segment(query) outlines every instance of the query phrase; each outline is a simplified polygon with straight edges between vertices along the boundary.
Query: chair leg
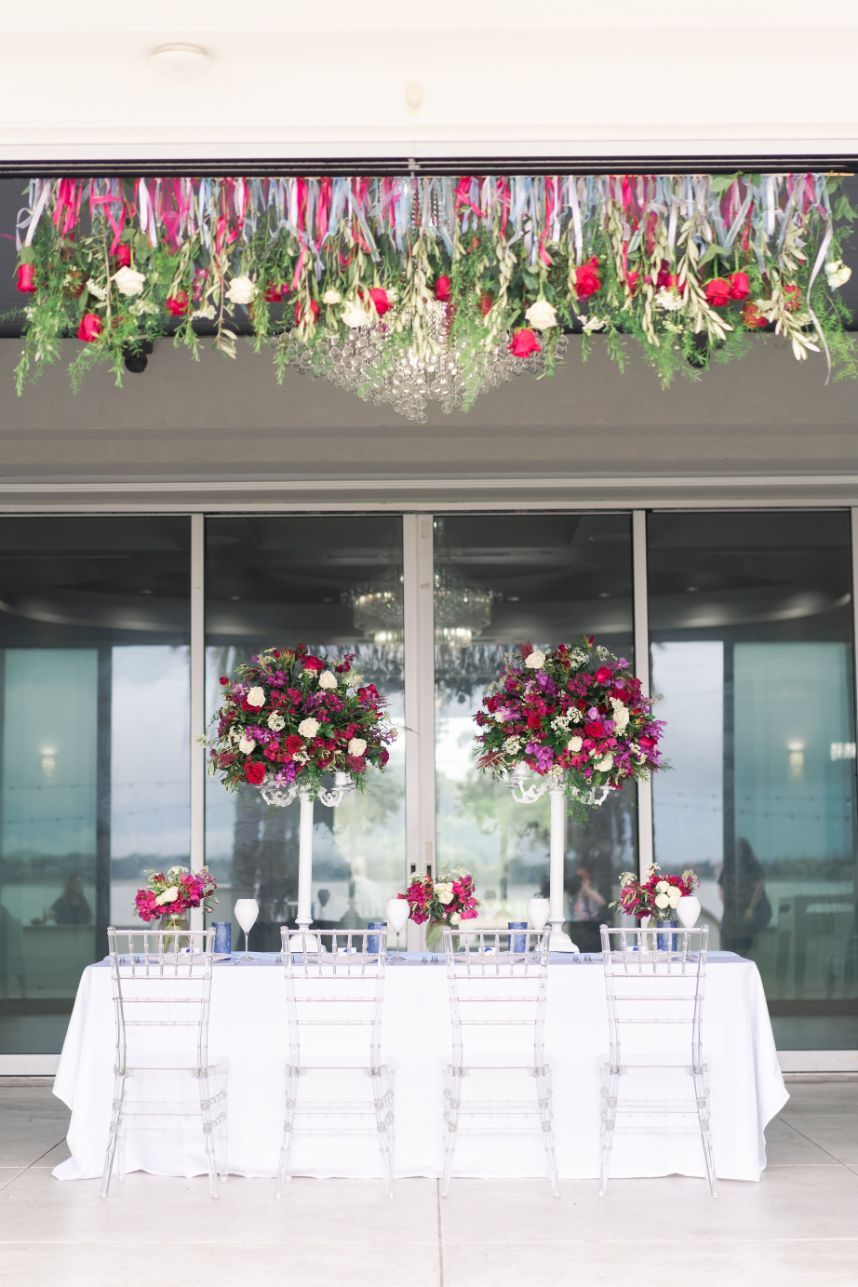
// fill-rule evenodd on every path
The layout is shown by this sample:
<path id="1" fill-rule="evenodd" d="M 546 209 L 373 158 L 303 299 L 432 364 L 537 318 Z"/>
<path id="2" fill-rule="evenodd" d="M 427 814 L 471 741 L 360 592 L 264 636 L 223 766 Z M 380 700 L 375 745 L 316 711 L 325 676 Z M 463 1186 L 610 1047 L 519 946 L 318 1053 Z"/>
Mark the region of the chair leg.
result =
<path id="1" fill-rule="evenodd" d="M 388 1097 L 389 1086 L 386 1078 L 381 1069 L 375 1068 L 371 1074 L 371 1080 L 379 1147 L 382 1160 L 386 1191 L 388 1198 L 393 1198 L 393 1161 L 391 1140 L 393 1116 Z"/>
<path id="2" fill-rule="evenodd" d="M 294 1132 L 294 1123 L 296 1104 L 298 1078 L 296 1070 L 291 1065 L 287 1072 L 287 1078 L 283 1133 L 279 1160 L 276 1196 L 281 1199 L 286 1182 L 290 1177 L 288 1171 L 291 1148 Z"/>
<path id="3" fill-rule="evenodd" d="M 101 1198 L 107 1198 L 117 1153 L 122 1116 L 122 1110 L 124 1098 L 124 1078 L 117 1075 L 115 1078 L 110 1130 L 102 1179 Z"/>
<path id="4" fill-rule="evenodd" d="M 615 1121 L 616 1076 L 605 1067 L 602 1074 L 601 1143 L 600 1175 L 599 1196 L 604 1198 L 607 1187 Z"/>
<path id="5" fill-rule="evenodd" d="M 559 1199 L 560 1191 L 553 1131 L 552 1093 L 550 1071 L 546 1066 L 536 1072 L 537 1084 L 537 1091 L 544 1145 L 549 1177 L 553 1196 Z"/>
<path id="6" fill-rule="evenodd" d="M 211 1083 L 208 1075 L 203 1073 L 199 1078 L 200 1111 L 207 1158 L 210 1193 L 212 1198 L 217 1198 L 217 1167 L 214 1141 L 213 1112 L 211 1098 Z"/>
<path id="7" fill-rule="evenodd" d="M 459 1069 L 454 1067 L 445 1072 L 444 1105 L 444 1121 L 445 1127 L 444 1156 L 441 1186 L 441 1196 L 447 1198 L 449 1192 L 458 1125 L 459 1109 L 462 1076 Z"/>
<path id="8" fill-rule="evenodd" d="M 717 1181 L 711 1135 L 709 1104 L 709 1092 L 705 1073 L 694 1073 L 693 1077 L 700 1133 L 706 1174 L 710 1195 L 714 1198 L 718 1197 Z"/>

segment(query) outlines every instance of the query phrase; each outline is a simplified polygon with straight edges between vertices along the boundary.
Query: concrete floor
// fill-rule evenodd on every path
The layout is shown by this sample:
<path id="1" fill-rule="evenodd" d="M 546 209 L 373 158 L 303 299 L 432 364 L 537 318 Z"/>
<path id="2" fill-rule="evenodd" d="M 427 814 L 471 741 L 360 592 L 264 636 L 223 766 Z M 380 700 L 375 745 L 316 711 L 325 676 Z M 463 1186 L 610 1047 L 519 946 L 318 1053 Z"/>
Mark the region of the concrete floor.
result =
<path id="1" fill-rule="evenodd" d="M 449 1199 L 441 1201 L 435 1180 L 399 1181 L 393 1202 L 386 1201 L 381 1182 L 293 1180 L 286 1200 L 276 1202 L 272 1182 L 232 1178 L 213 1204 L 204 1178 L 188 1181 L 133 1173 L 102 1202 L 97 1181 L 57 1182 L 50 1168 L 65 1156 L 66 1108 L 50 1094 L 50 1083 L 9 1079 L 0 1083 L 0 1284 L 4 1287 L 104 1287 L 203 1282 L 241 1287 L 336 1283 L 337 1287 L 503 1287 L 660 1287 L 680 1281 L 698 1287 L 855 1287 L 858 1282 L 858 1078 L 790 1081 L 791 1101 L 767 1131 L 769 1166 L 759 1184 L 722 1182 L 718 1201 L 709 1200 L 703 1181 L 679 1178 L 613 1181 L 603 1201 L 591 1181 L 565 1181 L 557 1202 L 544 1182 L 454 1180 Z"/>

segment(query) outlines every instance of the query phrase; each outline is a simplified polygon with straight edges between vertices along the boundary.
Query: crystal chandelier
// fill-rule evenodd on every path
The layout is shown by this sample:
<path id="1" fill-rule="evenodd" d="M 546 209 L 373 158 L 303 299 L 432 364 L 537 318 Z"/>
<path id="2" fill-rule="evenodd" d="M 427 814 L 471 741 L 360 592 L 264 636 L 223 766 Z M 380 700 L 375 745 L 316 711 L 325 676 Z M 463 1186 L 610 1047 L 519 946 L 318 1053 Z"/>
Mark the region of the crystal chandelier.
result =
<path id="1" fill-rule="evenodd" d="M 434 629 L 436 645 L 456 650 L 469 647 L 475 637 L 490 623 L 495 592 L 486 588 L 469 585 L 456 573 L 444 567 L 434 573 Z M 361 633 L 371 638 L 376 645 L 399 645 L 403 639 L 403 595 L 401 574 L 389 572 L 372 584 L 357 588 L 348 595 L 352 605 L 354 622 Z"/>
<path id="2" fill-rule="evenodd" d="M 392 329 L 385 323 L 353 329 L 345 339 L 325 337 L 312 354 L 302 345 L 293 353 L 292 362 L 299 370 L 328 379 L 332 384 L 371 403 L 389 406 L 400 415 L 417 422 L 427 421 L 431 401 L 439 403 L 445 415 L 459 409 L 468 410 L 479 395 L 521 374 L 540 375 L 546 370 L 542 351 L 521 359 L 508 352 L 509 335 L 503 332 L 491 347 L 465 346 L 451 337 L 452 309 L 445 303 L 432 300 L 423 328 L 429 339 L 421 352 L 413 347 L 390 354 L 387 348 Z M 560 337 L 556 352 L 562 357 L 566 338 Z"/>

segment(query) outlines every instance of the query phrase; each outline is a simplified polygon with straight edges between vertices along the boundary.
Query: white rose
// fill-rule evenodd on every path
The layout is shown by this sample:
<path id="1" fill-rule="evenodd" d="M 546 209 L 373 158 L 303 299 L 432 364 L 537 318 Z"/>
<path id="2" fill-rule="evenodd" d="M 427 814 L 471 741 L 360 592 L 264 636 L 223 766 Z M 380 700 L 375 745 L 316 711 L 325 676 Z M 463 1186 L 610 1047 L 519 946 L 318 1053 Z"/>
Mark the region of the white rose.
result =
<path id="1" fill-rule="evenodd" d="M 676 908 L 682 896 L 680 889 L 674 886 L 671 886 L 668 892 L 668 898 L 671 908 Z"/>
<path id="2" fill-rule="evenodd" d="M 88 279 L 86 283 L 86 290 L 100 301 L 105 301 L 107 294 L 106 289 L 92 279 Z"/>
<path id="3" fill-rule="evenodd" d="M 627 728 L 630 716 L 628 708 L 622 702 L 615 698 L 611 698 L 611 703 L 613 710 L 613 719 L 615 726 L 616 732 L 623 732 Z"/>
<path id="4" fill-rule="evenodd" d="M 450 924 L 454 927 L 460 925 L 461 917 L 459 913 L 451 913 L 449 917 Z"/>
<path id="5" fill-rule="evenodd" d="M 241 753 L 248 755 L 254 750 L 256 743 L 254 739 L 253 739 L 244 735 L 239 742 L 238 748 Z"/>
<path id="6" fill-rule="evenodd" d="M 354 328 L 367 327 L 373 325 L 373 318 L 365 307 L 359 303 L 352 301 L 345 306 L 341 315 L 342 320 L 347 327 Z"/>
<path id="7" fill-rule="evenodd" d="M 668 893 L 671 887 L 668 881 L 663 878 L 656 883 L 656 891 L 662 893 Z"/>
<path id="8" fill-rule="evenodd" d="M 285 721 L 282 715 L 277 712 L 273 712 L 269 717 L 267 723 L 268 728 L 276 732 L 281 731 L 285 726 Z"/>
<path id="9" fill-rule="evenodd" d="M 852 273 L 852 269 L 841 260 L 835 260 L 825 264 L 825 272 L 828 285 L 833 289 L 837 289 L 850 280 Z"/>
<path id="10" fill-rule="evenodd" d="M 248 691 L 246 699 L 247 705 L 257 708 L 261 708 L 265 703 L 265 693 L 262 687 L 257 686 L 252 688 Z"/>
<path id="11" fill-rule="evenodd" d="M 333 288 L 326 290 L 322 296 L 322 301 L 324 304 L 332 306 L 338 304 L 342 301 L 342 297 L 339 291 Z"/>
<path id="12" fill-rule="evenodd" d="M 315 737 L 319 729 L 319 725 L 318 721 L 312 718 L 306 718 L 298 725 L 298 733 L 303 737 L 308 739 Z"/>
<path id="13" fill-rule="evenodd" d="M 544 667 L 546 656 L 544 652 L 538 649 L 531 652 L 525 660 L 525 667 L 531 669 L 541 669 Z"/>
<path id="14" fill-rule="evenodd" d="M 356 672 L 351 672 L 348 676 L 348 685 L 353 688 L 357 688 L 362 684 L 363 679 L 362 675 Z"/>
<path id="15" fill-rule="evenodd" d="M 244 305 L 251 303 L 256 293 L 256 286 L 248 275 L 240 275 L 232 278 L 226 294 L 227 299 L 231 304 Z"/>
<path id="16" fill-rule="evenodd" d="M 179 892 L 177 887 L 173 886 L 166 889 L 159 895 L 155 899 L 156 905 L 161 906 L 171 903 L 177 900 Z"/>
<path id="17" fill-rule="evenodd" d="M 327 669 L 319 674 L 318 681 L 320 688 L 331 690 L 337 688 L 338 684 L 337 678 L 335 674 Z"/>
<path id="18" fill-rule="evenodd" d="M 122 266 L 113 276 L 113 280 L 120 294 L 129 297 L 138 295 L 142 292 L 145 282 L 145 275 L 127 266 Z"/>
<path id="19" fill-rule="evenodd" d="M 355 757 L 362 757 L 367 748 L 367 742 L 361 738 L 352 738 L 348 744 L 348 754 Z"/>
<path id="20" fill-rule="evenodd" d="M 454 896 L 453 892 L 452 883 L 448 882 L 436 883 L 434 887 L 435 893 L 440 903 L 445 906 L 452 902 Z"/>
<path id="21" fill-rule="evenodd" d="M 667 909 L 670 905 L 668 895 L 661 893 L 656 895 L 654 900 L 656 908 L 663 910 Z"/>
<path id="22" fill-rule="evenodd" d="M 525 316 L 527 321 L 538 330 L 546 330 L 557 326 L 557 315 L 555 309 L 547 300 L 540 298 L 527 309 Z"/>
<path id="23" fill-rule="evenodd" d="M 582 329 L 585 334 L 591 334 L 602 330 L 606 328 L 608 324 L 606 320 L 595 316 L 591 316 L 579 315 L 579 320 L 582 324 Z"/>
<path id="24" fill-rule="evenodd" d="M 576 754 L 581 751 L 583 744 L 583 739 L 579 736 L 574 736 L 569 741 L 567 745 L 567 750 Z"/>
<path id="25" fill-rule="evenodd" d="M 613 755 L 609 753 L 596 761 L 594 766 L 597 770 L 607 772 L 613 767 Z"/>

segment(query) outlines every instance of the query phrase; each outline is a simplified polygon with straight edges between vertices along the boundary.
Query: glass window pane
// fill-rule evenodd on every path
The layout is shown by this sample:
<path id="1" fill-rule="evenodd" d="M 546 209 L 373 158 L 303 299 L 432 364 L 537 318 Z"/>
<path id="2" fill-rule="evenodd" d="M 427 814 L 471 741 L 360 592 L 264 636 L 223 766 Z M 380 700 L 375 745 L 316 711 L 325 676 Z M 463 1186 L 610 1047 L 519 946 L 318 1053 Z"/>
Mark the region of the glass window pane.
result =
<path id="1" fill-rule="evenodd" d="M 133 896 L 147 869 L 189 861 L 189 599 L 190 523 L 185 517 L 0 519 L 0 1050 L 6 1053 L 51 1053 L 59 1050 L 81 970 L 106 952 L 105 926 L 132 924 Z"/>
<path id="2" fill-rule="evenodd" d="M 780 1049 L 850 1049 L 858 1046 L 858 991 L 855 966 L 855 730 L 850 533 L 847 512 L 652 514 L 647 525 L 653 688 L 665 695 L 660 710 L 668 725 L 663 748 L 673 770 L 654 779 L 655 858 L 671 870 L 693 864 L 702 878 L 702 902 L 717 943 L 755 959 L 762 971 Z"/>
<path id="3" fill-rule="evenodd" d="M 631 523 L 628 515 L 590 514 L 451 515 L 435 521 L 435 599 L 437 738 L 437 834 L 439 870 L 462 865 L 474 873 L 484 921 L 496 925 L 524 917 L 528 898 L 547 888 L 549 832 L 548 798 L 527 807 L 514 802 L 506 786 L 475 770 L 473 715 L 489 682 L 496 677 L 505 653 L 524 640 L 548 648 L 575 636 L 593 634 L 612 651 L 633 659 Z M 618 872 L 636 865 L 636 798 L 633 788 L 615 793 L 584 827 L 568 818 L 565 878 L 569 934 L 582 950 L 598 950 L 598 923 L 606 917 L 606 904 L 616 896 Z"/>
<path id="4" fill-rule="evenodd" d="M 359 672 L 388 698 L 390 717 L 400 732 L 385 772 L 368 774 L 365 793 L 350 794 L 338 809 L 315 805 L 313 917 L 319 927 L 359 926 L 383 914 L 387 900 L 403 886 L 405 871 L 405 827 L 402 549 L 401 516 L 338 515 L 208 519 L 206 526 L 206 688 L 208 717 L 217 709 L 220 699 L 219 677 L 263 648 L 304 642 L 314 653 L 354 651 Z M 260 950 L 278 949 L 280 924 L 294 922 L 297 895 L 298 807 L 267 807 L 254 787 L 228 793 L 216 779 L 209 779 L 206 796 L 206 859 L 221 885 L 216 919 L 228 919 L 237 897 L 258 897 L 261 915 L 250 944 Z M 233 942 L 237 944 L 238 926 L 233 925 Z"/>

